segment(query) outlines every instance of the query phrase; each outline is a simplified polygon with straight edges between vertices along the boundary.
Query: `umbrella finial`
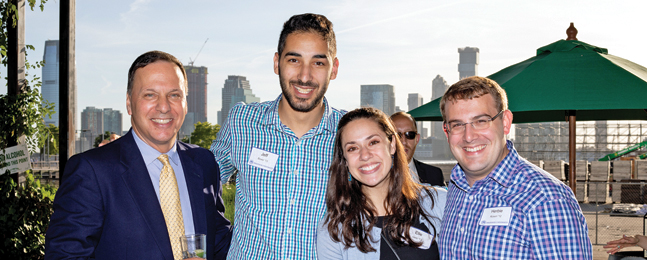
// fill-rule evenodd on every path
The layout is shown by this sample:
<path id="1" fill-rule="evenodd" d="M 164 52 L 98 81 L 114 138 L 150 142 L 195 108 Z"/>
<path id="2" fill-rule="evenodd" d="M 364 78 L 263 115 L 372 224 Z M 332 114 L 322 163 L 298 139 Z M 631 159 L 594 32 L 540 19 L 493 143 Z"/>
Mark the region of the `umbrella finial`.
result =
<path id="1" fill-rule="evenodd" d="M 578 32 L 576 28 L 574 27 L 574 23 L 572 22 L 571 21 L 570 25 L 566 31 L 567 37 L 566 41 L 567 40 L 577 40 L 576 36 Z"/>

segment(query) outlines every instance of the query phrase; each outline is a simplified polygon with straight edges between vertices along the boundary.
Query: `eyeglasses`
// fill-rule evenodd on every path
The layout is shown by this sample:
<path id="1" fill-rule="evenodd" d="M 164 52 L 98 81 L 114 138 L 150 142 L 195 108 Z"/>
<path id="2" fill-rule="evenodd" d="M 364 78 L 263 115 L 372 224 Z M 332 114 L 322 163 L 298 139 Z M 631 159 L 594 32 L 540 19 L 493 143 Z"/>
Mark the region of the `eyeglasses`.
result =
<path id="1" fill-rule="evenodd" d="M 406 132 L 403 132 L 405 133 L 399 132 L 397 133 L 400 139 L 404 139 L 405 138 L 411 140 L 415 139 L 418 133 L 415 131 L 410 131 Z"/>
<path id="2" fill-rule="evenodd" d="M 494 120 L 501 115 L 504 110 L 501 110 L 498 114 L 491 118 L 484 119 L 480 119 L 470 122 L 465 123 L 457 122 L 448 123 L 444 123 L 444 126 L 448 133 L 454 135 L 462 134 L 466 129 L 466 124 L 471 124 L 474 130 L 484 130 L 489 128 Z"/>

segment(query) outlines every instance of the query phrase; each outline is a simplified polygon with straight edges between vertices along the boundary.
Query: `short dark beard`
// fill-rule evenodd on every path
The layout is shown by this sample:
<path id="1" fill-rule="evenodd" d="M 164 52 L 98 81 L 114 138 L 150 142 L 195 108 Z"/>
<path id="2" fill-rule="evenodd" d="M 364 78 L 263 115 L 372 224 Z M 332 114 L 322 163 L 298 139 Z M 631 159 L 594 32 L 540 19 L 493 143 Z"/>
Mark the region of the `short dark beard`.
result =
<path id="1" fill-rule="evenodd" d="M 291 108 L 296 111 L 305 113 L 310 112 L 321 104 L 328 87 L 328 83 L 323 84 L 320 89 L 320 85 L 311 81 L 305 82 L 300 81 L 302 80 L 291 81 L 287 84 L 295 84 L 297 85 L 314 87 L 313 91 L 318 91 L 312 103 L 308 104 L 306 99 L 299 98 L 293 96 L 289 90 L 292 86 L 286 85 L 281 73 L 280 66 L 279 69 L 279 78 L 283 96 L 287 101 Z"/>

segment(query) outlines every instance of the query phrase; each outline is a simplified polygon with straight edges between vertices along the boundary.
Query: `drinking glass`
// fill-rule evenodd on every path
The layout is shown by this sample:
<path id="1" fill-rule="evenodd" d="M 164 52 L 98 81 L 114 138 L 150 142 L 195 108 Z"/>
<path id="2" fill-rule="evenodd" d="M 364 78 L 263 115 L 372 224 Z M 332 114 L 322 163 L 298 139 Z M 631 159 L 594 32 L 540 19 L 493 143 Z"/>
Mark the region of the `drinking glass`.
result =
<path id="1" fill-rule="evenodd" d="M 206 259 L 206 234 L 191 234 L 181 237 L 180 236 L 181 247 L 182 251 L 183 259 L 192 258 L 196 258 L 194 257 Z"/>

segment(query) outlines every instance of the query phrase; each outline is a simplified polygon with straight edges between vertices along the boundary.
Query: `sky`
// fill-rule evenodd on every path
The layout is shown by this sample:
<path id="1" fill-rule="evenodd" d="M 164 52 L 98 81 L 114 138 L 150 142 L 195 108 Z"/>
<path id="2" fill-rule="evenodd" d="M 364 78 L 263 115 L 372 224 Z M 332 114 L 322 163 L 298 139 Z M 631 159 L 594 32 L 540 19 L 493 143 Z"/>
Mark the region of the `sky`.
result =
<path id="1" fill-rule="evenodd" d="M 421 93 L 425 103 L 430 101 L 432 80 L 439 74 L 451 85 L 458 80 L 458 47 L 477 47 L 481 51 L 477 75 L 486 76 L 536 55 L 536 49 L 567 37 L 565 32 L 572 21 L 578 30 L 577 40 L 608 49 L 610 54 L 647 66 L 647 51 L 639 49 L 647 44 L 647 34 L 643 33 L 647 1 L 553 0 L 534 1 L 471 0 L 461 1 L 411 0 L 304 1 L 186 0 L 182 1 L 142 0 L 127 0 L 93 1 L 76 1 L 77 128 L 80 128 L 80 111 L 89 106 L 118 109 L 123 113 L 124 131 L 131 127 L 125 104 L 127 71 L 135 57 L 149 50 L 161 50 L 173 54 L 185 64 L 195 60 L 195 66 L 208 66 L 208 122 L 217 123 L 217 113 L 221 108 L 221 90 L 228 75 L 246 76 L 255 95 L 263 101 L 274 100 L 280 93 L 278 77 L 273 71 L 273 59 L 282 25 L 291 15 L 309 12 L 325 15 L 334 24 L 340 65 L 337 79 L 331 81 L 326 97 L 333 107 L 349 110 L 360 106 L 360 84 L 390 84 L 394 86 L 397 105 L 406 110 L 408 93 Z M 37 49 L 28 53 L 28 61 L 42 60 L 45 40 L 58 40 L 59 0 L 48 0 L 44 12 L 26 10 L 26 42 Z M 29 73 L 38 76 L 42 73 L 38 68 Z M 0 94 L 6 94 L 6 88 L 0 90 Z M 0 74 L 6 75 L 6 68 Z"/>

